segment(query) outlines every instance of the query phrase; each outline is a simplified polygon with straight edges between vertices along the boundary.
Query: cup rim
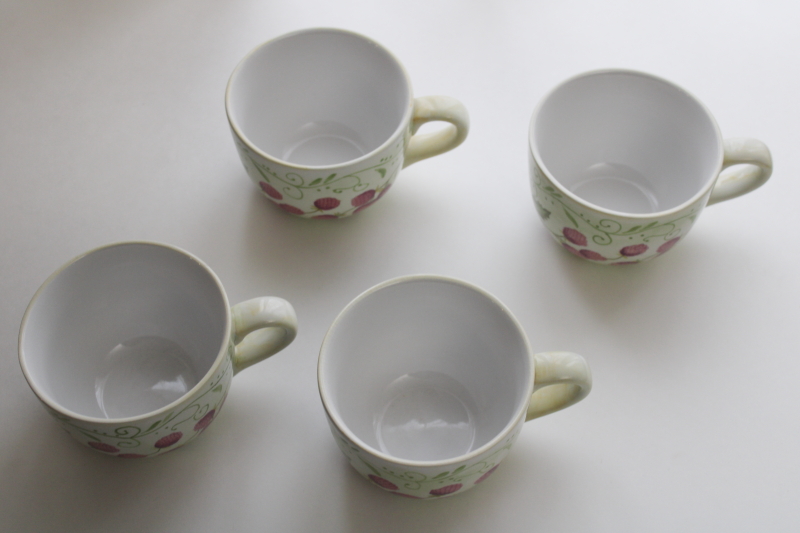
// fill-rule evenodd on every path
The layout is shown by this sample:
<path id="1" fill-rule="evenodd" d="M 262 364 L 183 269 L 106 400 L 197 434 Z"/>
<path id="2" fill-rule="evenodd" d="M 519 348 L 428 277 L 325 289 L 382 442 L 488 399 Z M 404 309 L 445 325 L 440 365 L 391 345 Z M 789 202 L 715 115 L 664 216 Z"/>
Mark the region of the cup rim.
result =
<path id="1" fill-rule="evenodd" d="M 535 376 L 535 367 L 532 348 L 524 329 L 519 321 L 509 309 L 495 296 L 476 285 L 460 279 L 432 274 L 415 274 L 402 276 L 387 280 L 368 289 L 357 296 L 340 311 L 327 331 L 323 339 L 318 358 L 317 373 L 318 388 L 323 407 L 329 419 L 343 435 L 366 452 L 386 462 L 414 468 L 428 468 L 443 467 L 471 460 L 489 451 L 505 439 L 520 422 L 524 422 L 533 391 Z M 353 308 L 372 294 L 391 286 L 420 281 L 433 281 L 453 284 L 476 292 L 495 304 L 503 314 L 507 316 L 520 335 L 528 357 L 530 373 L 521 401 L 505 426 L 488 442 L 476 449 L 461 455 L 439 460 L 423 461 L 404 459 L 390 455 L 367 444 L 354 433 L 350 429 L 335 410 L 328 407 L 333 402 L 327 389 L 323 375 L 327 365 L 325 353 L 332 334 L 339 326 L 344 317 Z"/>
<path id="2" fill-rule="evenodd" d="M 699 99 L 690 92 L 679 85 L 659 76 L 633 69 L 615 68 L 604 68 L 585 72 L 572 76 L 561 82 L 551 89 L 540 99 L 533 112 L 529 123 L 528 142 L 529 152 L 539 167 L 553 185 L 557 188 L 559 192 L 585 208 L 593 211 L 598 214 L 637 220 L 645 220 L 660 217 L 671 216 L 690 207 L 710 192 L 716 182 L 722 167 L 724 156 L 723 138 L 717 122 L 707 106 Z M 535 125 L 542 107 L 549 98 L 555 93 L 568 84 L 579 79 L 596 76 L 620 75 L 619 74 L 639 76 L 670 86 L 694 101 L 706 115 L 715 132 L 718 143 L 716 171 L 694 195 L 677 206 L 664 210 L 648 213 L 631 213 L 605 208 L 587 201 L 566 188 L 553 175 L 545 164 L 539 152 L 535 134 Z"/>
<path id="3" fill-rule="evenodd" d="M 374 40 L 362 34 L 345 29 L 330 27 L 314 27 L 294 31 L 283 34 L 263 42 L 250 50 L 238 63 L 230 75 L 225 92 L 225 108 L 228 122 L 236 137 L 244 143 L 254 153 L 265 159 L 292 169 L 310 171 L 328 169 L 342 169 L 362 162 L 383 151 L 392 144 L 401 136 L 411 118 L 414 100 L 411 79 L 401 61 L 388 49 Z M 257 51 L 281 40 L 299 35 L 313 33 L 337 33 L 353 36 L 383 51 L 396 65 L 402 73 L 408 90 L 408 101 L 402 118 L 394 131 L 386 140 L 373 150 L 357 158 L 339 163 L 324 165 L 305 165 L 289 162 L 267 153 L 254 144 L 243 132 L 233 116 L 232 109 L 232 87 L 245 64 Z"/>
<path id="4" fill-rule="evenodd" d="M 231 336 L 231 312 L 228 299 L 221 282 L 212 269 L 196 256 L 181 248 L 163 243 L 142 240 L 140 241 L 121 241 L 95 247 L 76 256 L 62 265 L 51 274 L 36 291 L 28 305 L 22 319 L 18 339 L 18 357 L 22 372 L 31 389 L 41 402 L 53 411 L 85 423 L 110 425 L 139 422 L 174 409 L 194 395 L 206 385 L 227 355 L 227 345 Z M 224 333 L 216 356 L 209 369 L 193 388 L 176 400 L 156 410 L 134 416 L 121 418 L 107 418 L 93 417 L 77 413 L 61 405 L 42 391 L 33 378 L 25 359 L 24 340 L 29 318 L 36 303 L 44 291 L 65 270 L 82 259 L 102 250 L 129 245 L 143 245 L 163 248 L 182 255 L 193 261 L 205 271 L 216 286 L 223 300 L 225 315 Z"/>

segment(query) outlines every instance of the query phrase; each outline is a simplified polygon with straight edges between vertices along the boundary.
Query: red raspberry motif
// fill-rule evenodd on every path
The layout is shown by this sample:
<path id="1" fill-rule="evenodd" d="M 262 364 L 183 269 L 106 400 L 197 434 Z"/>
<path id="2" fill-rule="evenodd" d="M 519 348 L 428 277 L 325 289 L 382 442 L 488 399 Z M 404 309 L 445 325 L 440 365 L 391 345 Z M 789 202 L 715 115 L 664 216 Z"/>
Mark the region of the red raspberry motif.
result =
<path id="1" fill-rule="evenodd" d="M 571 246 L 565 243 L 561 244 L 566 250 L 575 255 L 579 257 L 582 257 L 579 251 Z"/>
<path id="2" fill-rule="evenodd" d="M 372 474 L 367 477 L 376 484 L 383 488 L 387 490 L 394 491 L 398 489 L 398 486 L 389 481 L 385 479 Z"/>
<path id="3" fill-rule="evenodd" d="M 206 429 L 210 425 L 214 418 L 216 411 L 212 409 L 212 410 L 207 413 L 204 417 L 200 419 L 194 427 L 194 431 L 202 431 Z"/>
<path id="4" fill-rule="evenodd" d="M 392 184 L 389 184 L 379 193 L 376 199 L 376 200 L 379 199 L 388 192 L 388 191 L 392 186 Z"/>
<path id="5" fill-rule="evenodd" d="M 598 261 L 605 261 L 608 259 L 596 252 L 586 249 L 582 249 L 584 250 L 580 250 L 579 254 L 583 257 L 587 259 Z"/>
<path id="6" fill-rule="evenodd" d="M 581 246 L 587 246 L 587 237 L 575 229 L 566 227 L 561 230 L 565 238 L 570 242 L 576 245 Z"/>
<path id="7" fill-rule="evenodd" d="M 112 445 L 101 442 L 93 441 L 86 443 L 91 447 L 97 450 L 108 453 L 116 453 L 120 451 L 118 448 Z"/>
<path id="8" fill-rule="evenodd" d="M 264 193 L 273 198 L 277 200 L 282 200 L 283 198 L 282 194 L 276 189 L 271 185 L 265 182 L 260 182 L 259 184 Z"/>
<path id="9" fill-rule="evenodd" d="M 292 206 L 288 204 L 279 204 L 279 207 L 284 210 L 292 214 L 297 215 L 303 215 L 304 213 L 302 210 L 296 207 Z"/>
<path id="10" fill-rule="evenodd" d="M 161 449 L 166 448 L 173 445 L 179 441 L 183 436 L 182 432 L 176 432 L 159 439 L 154 445 L 155 447 Z"/>
<path id="11" fill-rule="evenodd" d="M 376 190 L 369 190 L 360 194 L 352 199 L 351 202 L 352 206 L 356 207 L 360 207 L 365 205 L 372 201 L 376 194 Z"/>
<path id="12" fill-rule="evenodd" d="M 479 479 L 475 481 L 475 485 L 480 483 L 490 476 L 491 474 L 495 472 L 499 465 L 496 465 L 482 475 Z"/>
<path id="13" fill-rule="evenodd" d="M 463 485 L 460 483 L 458 483 L 432 490 L 428 493 L 435 496 L 442 496 L 451 494 L 456 492 L 461 489 Z"/>
<path id="14" fill-rule="evenodd" d="M 670 250 L 680 239 L 680 237 L 676 237 L 666 242 L 660 246 L 657 250 L 658 254 L 662 254 Z"/>
<path id="15" fill-rule="evenodd" d="M 123 454 L 119 454 L 116 456 L 120 458 L 131 459 L 143 458 L 147 457 L 146 455 L 131 453 L 121 453 Z"/>
<path id="16" fill-rule="evenodd" d="M 319 199 L 314 202 L 314 206 L 321 210 L 328 210 L 333 209 L 339 206 L 340 202 L 338 199 L 329 197 Z"/>
<path id="17" fill-rule="evenodd" d="M 643 253 L 648 250 L 648 246 L 645 244 L 635 244 L 637 245 L 632 245 L 624 247 L 620 250 L 620 254 L 627 257 L 630 257 L 642 254 Z"/>

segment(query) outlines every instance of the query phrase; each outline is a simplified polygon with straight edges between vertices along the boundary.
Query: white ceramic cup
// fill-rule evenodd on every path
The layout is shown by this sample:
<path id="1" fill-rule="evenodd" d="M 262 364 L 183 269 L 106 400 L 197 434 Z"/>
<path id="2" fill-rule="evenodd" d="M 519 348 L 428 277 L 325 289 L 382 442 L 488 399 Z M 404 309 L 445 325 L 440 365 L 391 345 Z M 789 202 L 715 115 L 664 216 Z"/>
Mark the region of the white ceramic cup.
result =
<path id="1" fill-rule="evenodd" d="M 151 457 L 174 449 L 198 437 L 218 415 L 235 373 L 281 350 L 294 340 L 297 328 L 295 312 L 287 301 L 273 297 L 255 298 L 230 308 L 224 289 L 214 272 L 196 257 L 180 249 L 157 243 L 131 242 L 104 246 L 73 259 L 48 278 L 35 294 L 24 315 L 19 336 L 19 360 L 26 379 L 47 410 L 80 442 L 98 451 L 125 458 Z"/>
<path id="2" fill-rule="evenodd" d="M 413 97 L 410 79 L 400 62 L 387 50 L 367 37 L 339 29 L 315 28 L 290 33 L 267 42 L 254 49 L 237 66 L 230 77 L 225 98 L 227 115 L 239 155 L 249 176 L 269 199 L 288 212 L 307 218 L 338 218 L 351 215 L 371 205 L 390 188 L 400 169 L 422 159 L 453 149 L 466 139 L 469 126 L 468 112 L 459 101 L 445 96 Z M 450 122 L 444 129 L 426 134 L 416 134 L 418 128 L 429 120 Z"/>
<path id="3" fill-rule="evenodd" d="M 565 81 L 543 98 L 532 116 L 529 135 L 529 158 L 532 190 L 537 209 L 546 227 L 565 248 L 576 255 L 599 264 L 623 264 L 640 262 L 663 254 L 685 236 L 705 206 L 740 196 L 761 186 L 772 174 L 772 160 L 769 150 L 762 142 L 752 139 L 723 139 L 714 118 L 705 106 L 685 90 L 667 81 L 645 73 L 625 70 L 603 70 L 580 75 Z"/>
<path id="4" fill-rule="evenodd" d="M 399 495 L 415 498 L 435 498 L 463 492 L 482 482 L 493 472 L 517 438 L 525 421 L 562 409 L 583 399 L 591 389 L 591 373 L 583 357 L 562 351 L 534 355 L 522 327 L 508 309 L 493 296 L 466 282 L 437 276 L 410 276 L 387 281 L 361 294 L 338 315 L 323 341 L 318 362 L 319 391 L 335 440 L 354 468 L 377 486 Z"/>

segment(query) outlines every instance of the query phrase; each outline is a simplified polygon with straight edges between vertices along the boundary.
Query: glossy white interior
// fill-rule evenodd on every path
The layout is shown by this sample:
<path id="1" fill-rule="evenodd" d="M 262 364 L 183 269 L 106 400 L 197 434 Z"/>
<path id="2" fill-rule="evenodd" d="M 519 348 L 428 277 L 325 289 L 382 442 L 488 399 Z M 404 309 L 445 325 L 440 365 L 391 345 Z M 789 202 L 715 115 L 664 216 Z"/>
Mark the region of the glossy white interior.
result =
<path id="1" fill-rule="evenodd" d="M 229 317 L 226 298 L 215 275 L 190 255 L 176 249 L 149 243 L 125 243 L 98 249 L 70 263 L 48 280 L 37 293 L 26 312 L 20 336 L 20 350 L 23 369 L 35 392 L 45 401 L 80 416 L 101 419 L 109 418 L 98 401 L 97 384 L 106 374 L 111 352 L 131 355 L 120 347 L 143 342 L 148 361 L 138 362 L 134 359 L 115 361 L 116 373 L 106 387 L 125 387 L 132 389 L 107 391 L 127 398 L 120 418 L 142 415 L 152 410 L 153 395 L 170 388 L 178 394 L 176 379 L 194 375 L 196 381 L 204 377 L 225 345 Z M 163 360 L 163 349 L 153 350 L 153 340 L 160 345 L 179 346 L 183 356 L 182 361 Z"/>
<path id="2" fill-rule="evenodd" d="M 681 88 L 663 80 L 642 73 L 627 71 L 599 71 L 576 77 L 557 87 L 543 100 L 533 118 L 531 129 L 531 147 L 536 158 L 550 176 L 568 191 L 587 202 L 606 209 L 627 213 L 648 213 L 668 210 L 682 205 L 710 187 L 722 165 L 722 142 L 714 119 L 703 105 Z"/>
<path id="3" fill-rule="evenodd" d="M 521 416 L 531 394 L 532 374 L 528 344 L 522 329 L 509 312 L 494 298 L 464 283 L 444 278 L 421 276 L 391 281 L 360 296 L 343 311 L 329 330 L 321 350 L 319 368 L 320 391 L 329 414 L 345 433 L 375 452 L 396 459 L 419 462 L 445 460 L 461 456 L 484 446 Z"/>
<path id="4" fill-rule="evenodd" d="M 252 147 L 276 159 L 304 166 L 317 166 L 341 163 L 356 159 L 378 148 L 397 131 L 410 107 L 411 95 L 407 77 L 400 63 L 383 47 L 360 35 L 336 29 L 312 29 L 289 34 L 263 44 L 244 58 L 231 76 L 226 100 L 229 118 L 233 126 Z"/>

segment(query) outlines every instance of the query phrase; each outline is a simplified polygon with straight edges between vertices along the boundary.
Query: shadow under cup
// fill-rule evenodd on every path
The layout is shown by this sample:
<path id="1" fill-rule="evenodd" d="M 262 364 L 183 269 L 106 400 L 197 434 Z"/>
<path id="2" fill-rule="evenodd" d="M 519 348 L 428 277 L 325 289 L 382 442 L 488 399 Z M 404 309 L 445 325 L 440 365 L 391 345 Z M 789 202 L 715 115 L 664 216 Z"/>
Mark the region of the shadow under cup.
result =
<path id="1" fill-rule="evenodd" d="M 227 102 L 231 124 L 251 147 L 274 159 L 296 165 L 313 166 L 335 165 L 355 160 L 376 150 L 391 138 L 403 124 L 405 116 L 410 112 L 411 90 L 405 71 L 396 59 L 387 51 L 368 39 L 346 31 L 330 29 L 319 29 L 293 33 L 280 37 L 257 48 L 239 64 L 230 81 Z"/>
<path id="2" fill-rule="evenodd" d="M 489 446 L 522 419 L 532 390 L 532 367 L 526 338 L 517 322 L 501 304 L 486 294 L 453 280 L 424 277 L 381 285 L 359 297 L 344 310 L 331 327 L 321 350 L 319 369 L 320 392 L 331 421 L 351 440 L 372 453 L 399 463 L 419 463 L 453 460 Z"/>
<path id="3" fill-rule="evenodd" d="M 688 203 L 710 189 L 722 165 L 723 147 L 717 124 L 708 110 L 685 90 L 667 81 L 632 71 L 601 71 L 575 77 L 560 85 L 544 98 L 537 111 L 531 129 L 531 149 L 538 163 L 565 189 L 583 201 L 600 209 L 627 214 L 646 214 L 667 211 Z"/>
<path id="4" fill-rule="evenodd" d="M 147 243 L 125 243 L 99 249 L 78 258 L 53 275 L 39 290 L 27 312 L 20 338 L 20 353 L 24 371 L 36 395 L 53 409 L 86 419 L 124 419 L 148 414 L 179 400 L 197 386 L 211 369 L 229 341 L 229 320 L 227 300 L 216 276 L 191 256 L 176 249 Z"/>

